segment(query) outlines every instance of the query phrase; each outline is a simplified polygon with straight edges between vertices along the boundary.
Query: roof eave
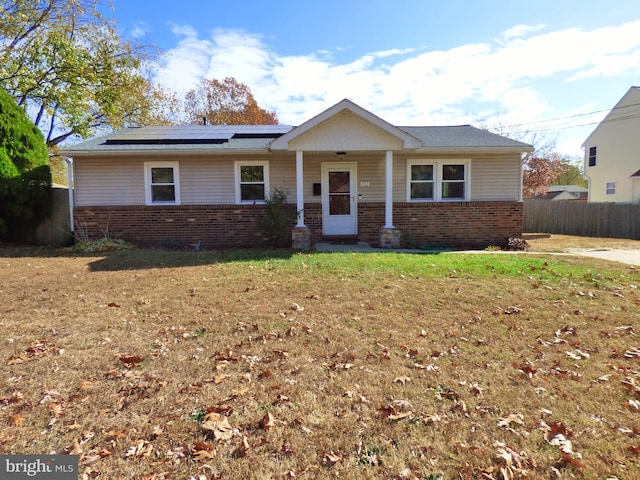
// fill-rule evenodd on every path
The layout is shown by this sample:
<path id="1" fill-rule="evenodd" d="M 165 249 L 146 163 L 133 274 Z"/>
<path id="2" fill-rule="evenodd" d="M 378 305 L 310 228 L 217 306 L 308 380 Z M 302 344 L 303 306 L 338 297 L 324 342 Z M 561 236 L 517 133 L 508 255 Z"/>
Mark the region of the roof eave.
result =
<path id="1" fill-rule="evenodd" d="M 530 153 L 534 151 L 533 147 L 495 147 L 497 146 L 489 147 L 436 147 L 426 146 L 415 150 L 415 153 L 444 154 L 475 154 L 479 153 L 488 154 L 493 154 L 497 153 L 504 154 L 517 154 Z"/>
<path id="2" fill-rule="evenodd" d="M 185 155 L 236 155 L 249 154 L 253 155 L 260 154 L 269 154 L 270 152 L 266 147 L 259 149 L 225 149 L 215 150 L 193 149 L 179 149 L 171 150 L 167 149 L 159 150 L 111 150 L 107 149 L 95 150 L 61 150 L 60 155 L 73 158 L 76 157 L 93 157 L 116 156 L 146 156 L 150 155 L 159 156 L 175 156 L 176 154 Z"/>

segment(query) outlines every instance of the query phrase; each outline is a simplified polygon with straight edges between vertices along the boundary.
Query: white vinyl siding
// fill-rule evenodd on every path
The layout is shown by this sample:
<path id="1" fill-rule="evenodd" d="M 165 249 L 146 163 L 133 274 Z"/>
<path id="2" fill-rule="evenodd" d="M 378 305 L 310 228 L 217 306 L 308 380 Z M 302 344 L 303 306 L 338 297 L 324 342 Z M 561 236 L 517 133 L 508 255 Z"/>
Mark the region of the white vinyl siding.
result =
<path id="1" fill-rule="evenodd" d="M 520 159 L 518 155 L 513 156 L 491 157 L 474 157 L 472 164 L 472 171 L 471 192 L 470 197 L 472 201 L 516 201 L 520 200 Z"/>
<path id="2" fill-rule="evenodd" d="M 157 161 L 149 158 L 121 157 L 96 159 L 77 157 L 74 161 L 74 172 L 76 179 L 75 201 L 77 206 L 104 206 L 145 205 L 144 163 Z M 182 157 L 179 162 L 180 187 L 181 205 L 202 205 L 235 204 L 234 157 L 221 158 L 199 157 Z M 295 202 L 295 157 L 278 156 L 269 160 L 271 175 L 270 184 L 287 192 L 289 202 Z M 264 156 L 247 156 L 248 161 L 264 161 Z"/>
<path id="3" fill-rule="evenodd" d="M 520 156 L 516 155 L 473 156 L 469 164 L 469 192 L 468 201 L 520 201 Z M 407 157 L 394 157 L 393 202 L 407 202 L 407 183 L 408 167 Z M 410 157 L 411 160 L 415 160 L 420 163 L 431 164 L 438 162 L 442 157 L 428 157 L 420 158 Z M 452 157 L 444 157 L 444 161 L 455 163 L 456 159 Z"/>
<path id="4" fill-rule="evenodd" d="M 133 162 L 129 159 L 97 159 L 75 158 L 74 163 L 75 190 L 74 188 L 75 202 L 76 206 L 110 206 L 145 205 L 145 190 L 143 166 L 142 160 Z"/>
<path id="5" fill-rule="evenodd" d="M 278 188 L 287 192 L 289 203 L 296 203 L 296 175 L 295 154 L 291 152 L 268 155 L 258 155 L 214 157 L 202 155 L 181 157 L 179 161 L 180 173 L 181 205 L 215 205 L 236 203 L 234 160 L 263 161 L 268 158 L 270 174 L 270 189 Z M 74 159 L 74 171 L 77 178 L 75 196 L 77 206 L 145 205 L 144 162 L 159 160 L 155 158 L 127 156 L 95 159 L 78 157 Z M 496 200 L 519 201 L 520 160 L 518 155 L 487 156 L 473 156 L 469 169 L 471 177 L 469 201 Z M 357 163 L 358 183 L 356 187 L 360 202 L 385 202 L 385 159 L 384 152 L 373 154 L 358 154 L 350 152 L 346 158 Z M 337 161 L 335 155 L 304 152 L 304 202 L 309 203 L 319 203 L 322 197 L 313 195 L 313 183 L 321 183 L 321 163 Z M 393 181 L 393 202 L 406 202 L 407 192 L 407 156 L 394 154 Z M 424 156 L 418 159 L 428 164 L 437 161 L 435 157 Z M 439 156 L 436 158 L 451 161 L 455 158 Z"/>
<path id="6" fill-rule="evenodd" d="M 189 205 L 233 203 L 235 197 L 233 164 L 232 160 L 213 161 L 208 158 L 199 158 L 197 159 L 187 159 L 181 161 L 182 204 Z"/>

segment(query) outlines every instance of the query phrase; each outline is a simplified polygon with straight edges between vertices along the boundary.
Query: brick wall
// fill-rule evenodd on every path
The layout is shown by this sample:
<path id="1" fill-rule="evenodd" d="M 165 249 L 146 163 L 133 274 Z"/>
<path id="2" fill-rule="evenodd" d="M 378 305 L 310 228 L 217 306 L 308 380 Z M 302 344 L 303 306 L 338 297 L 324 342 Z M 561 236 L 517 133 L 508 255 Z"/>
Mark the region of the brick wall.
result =
<path id="1" fill-rule="evenodd" d="M 489 245 L 506 246 L 509 237 L 521 237 L 523 229 L 523 204 L 519 202 L 472 202 L 404 203 L 395 205 L 393 215 L 394 226 L 402 230 L 401 244 L 405 246 L 438 245 L 446 245 L 459 248 L 484 248 Z"/>
<path id="2" fill-rule="evenodd" d="M 101 237 L 107 228 L 111 236 L 121 238 L 141 246 L 183 246 L 188 247 L 200 242 L 202 248 L 257 246 L 265 245 L 266 241 L 257 231 L 257 220 L 264 215 L 264 205 L 223 205 L 189 206 L 178 206 L 75 207 L 74 211 L 76 230 L 86 229 L 91 238 Z M 393 218 L 394 226 L 401 230 L 401 247 L 415 247 L 427 244 L 471 248 L 483 248 L 489 245 L 504 245 L 509 237 L 518 237 L 522 235 L 522 202 L 438 202 L 434 203 L 399 203 L 394 205 Z M 358 208 L 358 240 L 378 246 L 380 229 L 384 224 L 384 203 L 359 203 Z M 311 231 L 311 244 L 323 241 L 322 230 L 322 210 L 320 204 L 306 204 L 304 212 L 305 223 Z M 295 226 L 292 222 L 289 231 Z"/>
<path id="3" fill-rule="evenodd" d="M 264 205 L 208 205 L 206 206 L 171 206 L 75 207 L 74 212 L 74 220 L 76 231 L 86 229 L 90 238 L 97 238 L 103 235 L 103 230 L 107 228 L 111 236 L 123 239 L 140 246 L 147 247 L 169 246 L 176 247 L 190 247 L 201 241 L 201 248 L 238 247 L 266 245 L 266 240 L 257 232 L 257 220 L 264 215 L 265 209 Z M 293 229 L 293 222 L 289 230 Z"/>

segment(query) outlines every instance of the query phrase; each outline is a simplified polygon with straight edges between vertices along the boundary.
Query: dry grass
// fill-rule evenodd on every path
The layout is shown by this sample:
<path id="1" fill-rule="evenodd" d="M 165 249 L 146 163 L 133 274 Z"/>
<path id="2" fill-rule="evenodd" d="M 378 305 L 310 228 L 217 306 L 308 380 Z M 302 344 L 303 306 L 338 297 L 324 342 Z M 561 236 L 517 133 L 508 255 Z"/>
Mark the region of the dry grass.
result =
<path id="1" fill-rule="evenodd" d="M 190 478 L 453 478 L 640 478 L 640 373 L 638 343 L 640 271 L 622 265 L 581 258 L 497 255 L 295 254 L 283 251 L 260 256 L 250 252 L 117 252 L 102 256 L 72 256 L 61 251 L 0 249 L 0 325 L 4 333 L 0 362 L 0 452 L 5 453 L 72 453 L 80 456 L 81 478 L 185 479 Z"/>
<path id="2" fill-rule="evenodd" d="M 582 237 L 552 234 L 554 235 L 542 235 L 530 234 L 525 236 L 537 237 L 527 240 L 531 247 L 532 251 L 539 252 L 565 252 L 572 248 L 591 249 L 605 248 L 614 249 L 640 249 L 640 240 L 613 238 Z"/>

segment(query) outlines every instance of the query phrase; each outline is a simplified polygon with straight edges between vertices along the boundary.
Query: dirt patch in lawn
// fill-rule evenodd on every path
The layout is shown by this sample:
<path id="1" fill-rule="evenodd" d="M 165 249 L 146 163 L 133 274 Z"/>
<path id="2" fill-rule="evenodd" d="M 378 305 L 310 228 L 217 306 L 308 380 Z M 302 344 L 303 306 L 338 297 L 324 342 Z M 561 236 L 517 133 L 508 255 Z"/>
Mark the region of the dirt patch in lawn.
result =
<path id="1" fill-rule="evenodd" d="M 334 254 L 223 252 L 117 252 L 102 256 L 72 256 L 63 250 L 0 250 L 0 326 L 3 332 L 0 354 L 0 453 L 67 453 L 80 456 L 80 478 L 193 479 L 244 478 L 389 478 L 397 479 L 640 478 L 640 293 L 640 271 L 608 262 L 543 255 L 503 255 L 346 253 Z"/>

